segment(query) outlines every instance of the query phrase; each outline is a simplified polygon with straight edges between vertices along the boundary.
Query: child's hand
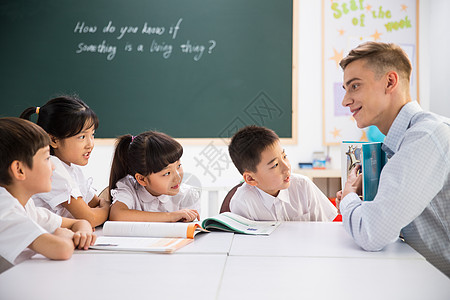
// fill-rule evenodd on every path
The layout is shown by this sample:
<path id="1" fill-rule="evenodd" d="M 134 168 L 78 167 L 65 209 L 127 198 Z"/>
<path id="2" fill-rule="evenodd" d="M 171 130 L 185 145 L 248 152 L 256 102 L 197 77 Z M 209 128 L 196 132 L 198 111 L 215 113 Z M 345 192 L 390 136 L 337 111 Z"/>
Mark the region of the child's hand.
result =
<path id="1" fill-rule="evenodd" d="M 179 222 L 177 221 L 186 222 L 191 222 L 195 220 L 196 219 L 200 220 L 200 218 L 199 214 L 196 210 L 192 209 L 184 209 L 182 210 L 176 211 L 170 214 L 174 215 L 173 216 L 173 222 Z"/>
<path id="2" fill-rule="evenodd" d="M 76 248 L 81 249 L 87 250 L 88 249 L 90 245 L 94 245 L 96 240 L 96 235 L 91 232 L 82 231 L 78 231 L 73 234 L 73 242 Z"/>
<path id="3" fill-rule="evenodd" d="M 62 228 L 60 227 L 56 229 L 53 234 L 56 236 L 63 238 L 72 240 L 74 235 L 74 232 L 66 228 Z"/>
<path id="4" fill-rule="evenodd" d="M 73 238 L 73 242 L 76 248 L 81 249 L 88 250 L 89 246 L 94 244 L 96 240 L 96 235 L 94 235 L 90 223 L 85 220 L 73 220 L 76 221 L 72 224 L 71 228 L 74 232 Z"/>

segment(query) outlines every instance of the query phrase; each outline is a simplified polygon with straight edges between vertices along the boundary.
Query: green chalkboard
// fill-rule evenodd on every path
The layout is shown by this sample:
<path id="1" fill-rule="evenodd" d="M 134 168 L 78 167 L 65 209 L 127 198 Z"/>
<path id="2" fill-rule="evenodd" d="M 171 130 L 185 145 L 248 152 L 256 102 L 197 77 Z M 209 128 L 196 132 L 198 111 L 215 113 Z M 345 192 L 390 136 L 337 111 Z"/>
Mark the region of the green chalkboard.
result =
<path id="1" fill-rule="evenodd" d="M 17 116 L 28 106 L 40 106 L 50 99 L 61 94 L 76 94 L 95 110 L 101 122 L 96 137 L 112 138 L 125 133 L 137 134 L 146 130 L 159 130 L 178 138 L 205 138 L 228 137 L 238 128 L 248 124 L 256 124 L 273 128 L 282 138 L 292 138 L 292 72 L 293 0 L 50 0 L 10 0 L 0 4 L 0 58 L 1 116 Z"/>

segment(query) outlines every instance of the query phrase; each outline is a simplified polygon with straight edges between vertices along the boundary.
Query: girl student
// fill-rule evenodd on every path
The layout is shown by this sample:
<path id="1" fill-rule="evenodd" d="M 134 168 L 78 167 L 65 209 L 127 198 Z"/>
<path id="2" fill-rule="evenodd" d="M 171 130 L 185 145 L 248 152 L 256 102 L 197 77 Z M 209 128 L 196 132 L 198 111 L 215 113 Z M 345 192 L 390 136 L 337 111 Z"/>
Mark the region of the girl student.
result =
<path id="1" fill-rule="evenodd" d="M 180 160 L 183 153 L 183 148 L 179 143 L 169 136 L 163 133 L 154 131 L 148 131 L 135 136 L 125 135 L 118 138 L 112 165 L 109 185 L 113 202 L 110 214 L 110 220 L 117 221 L 177 222 L 178 221 L 189 222 L 199 219 L 200 197 L 200 191 L 192 186 L 182 183 L 183 171 Z"/>
<path id="2" fill-rule="evenodd" d="M 62 96 L 49 100 L 43 107 L 29 107 L 19 117 L 29 120 L 35 112 L 38 116 L 37 123 L 47 132 L 50 138 L 50 147 L 51 159 L 55 167 L 52 178 L 52 188 L 50 192 L 37 194 L 33 196 L 36 206 L 44 207 L 61 216 L 78 219 L 85 219 L 94 227 L 101 225 L 107 220 L 109 214 L 110 202 L 97 196 L 93 187 L 91 178 L 86 179 L 80 167 L 87 164 L 94 146 L 94 133 L 98 126 L 98 118 L 94 111 L 81 100 L 74 96 Z"/>

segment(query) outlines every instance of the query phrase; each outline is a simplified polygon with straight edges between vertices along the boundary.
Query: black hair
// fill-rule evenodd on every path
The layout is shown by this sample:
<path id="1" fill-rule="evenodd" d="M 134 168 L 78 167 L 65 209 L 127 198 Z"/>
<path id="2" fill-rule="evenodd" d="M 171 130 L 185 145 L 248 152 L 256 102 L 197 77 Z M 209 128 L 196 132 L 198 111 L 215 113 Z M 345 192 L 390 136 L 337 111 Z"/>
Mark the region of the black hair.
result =
<path id="1" fill-rule="evenodd" d="M 129 135 L 125 135 L 118 138 L 112 164 L 109 183 L 110 190 L 116 188 L 116 184 L 119 180 L 128 175 L 134 176 L 138 173 L 144 176 L 161 171 L 170 164 L 179 160 L 183 153 L 183 148 L 175 139 L 163 133 L 155 131 L 147 131 L 135 137 Z"/>
<path id="2" fill-rule="evenodd" d="M 89 106 L 76 96 L 71 96 L 65 95 L 49 100 L 43 107 L 30 107 L 24 110 L 20 116 L 22 118 L 29 120 L 34 113 L 38 114 L 37 124 L 43 128 L 47 133 L 59 139 L 69 138 L 78 134 L 85 128 L 89 128 L 94 127 L 95 131 L 98 127 L 99 123 L 98 118 L 94 111 Z M 51 147 L 51 151 L 53 155 L 53 150 Z"/>
<path id="3" fill-rule="evenodd" d="M 5 185 L 9 185 L 12 181 L 9 171 L 12 162 L 17 160 L 23 163 L 32 170 L 33 164 L 33 158 L 37 151 L 49 145 L 50 141 L 48 134 L 40 127 L 29 121 L 18 118 L 10 117 L 0 118 L 0 184 Z"/>
<path id="4" fill-rule="evenodd" d="M 231 158 L 235 166 L 242 175 L 246 171 L 256 172 L 256 168 L 261 160 L 261 153 L 267 148 L 271 146 L 276 142 L 280 140 L 278 136 L 273 130 L 267 128 L 254 125 L 250 125 L 240 129 L 240 130 L 233 135 L 228 150 Z"/>

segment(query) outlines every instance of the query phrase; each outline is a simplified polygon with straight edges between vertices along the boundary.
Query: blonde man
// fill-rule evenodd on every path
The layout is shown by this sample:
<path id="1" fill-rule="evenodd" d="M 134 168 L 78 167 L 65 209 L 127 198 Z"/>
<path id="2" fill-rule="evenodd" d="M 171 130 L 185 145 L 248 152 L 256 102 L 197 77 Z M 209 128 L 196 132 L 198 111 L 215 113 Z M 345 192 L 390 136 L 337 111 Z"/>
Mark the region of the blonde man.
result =
<path id="1" fill-rule="evenodd" d="M 356 175 L 358 167 L 354 169 L 342 191 L 336 193 L 345 228 L 359 246 L 368 251 L 377 251 L 401 237 L 431 263 L 450 277 L 450 120 L 432 113 L 423 111 L 417 102 L 411 100 L 410 91 L 411 64 L 405 52 L 395 44 L 367 42 L 352 50 L 340 63 L 344 73 L 343 86 L 346 92 L 342 105 L 349 108 L 359 128 L 375 125 L 386 136 L 383 146 L 388 155 L 389 160 L 382 171 L 377 194 L 374 200 L 369 202 L 361 202 L 357 194 L 361 188 L 361 175 Z"/>

